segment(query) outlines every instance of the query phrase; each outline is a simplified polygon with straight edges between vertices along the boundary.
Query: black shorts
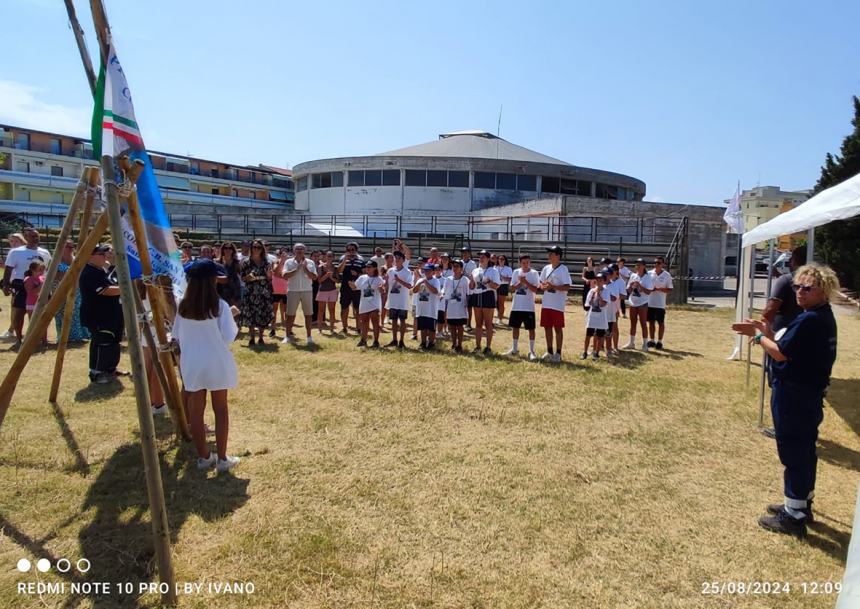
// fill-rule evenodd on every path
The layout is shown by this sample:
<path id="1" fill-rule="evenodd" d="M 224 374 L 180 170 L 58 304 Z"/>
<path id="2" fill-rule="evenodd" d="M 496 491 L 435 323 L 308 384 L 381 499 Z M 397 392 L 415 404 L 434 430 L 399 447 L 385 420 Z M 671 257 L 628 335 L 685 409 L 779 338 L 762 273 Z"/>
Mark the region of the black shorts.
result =
<path id="1" fill-rule="evenodd" d="M 536 327 L 536 316 L 534 312 L 518 311 L 510 311 L 508 326 L 512 328 L 519 328 L 524 326 L 526 330 L 534 330 Z"/>
<path id="2" fill-rule="evenodd" d="M 509 293 L 509 284 L 502 283 L 504 284 L 500 284 L 497 290 L 497 295 L 500 296 L 507 296 Z"/>
<path id="3" fill-rule="evenodd" d="M 588 327 L 586 330 L 586 336 L 590 336 L 605 337 L 608 331 L 609 330 L 593 328 Z"/>
<path id="4" fill-rule="evenodd" d="M 612 321 L 608 321 L 607 324 L 607 331 L 606 329 L 607 334 L 611 334 L 613 330 L 613 328 L 616 322 Z"/>
<path id="5" fill-rule="evenodd" d="M 27 296 L 23 280 L 13 280 L 11 283 L 11 287 L 13 291 L 12 306 L 13 308 L 22 309 L 26 309 L 26 302 Z"/>
<path id="6" fill-rule="evenodd" d="M 436 321 L 433 317 L 421 316 L 417 318 L 417 330 L 424 330 L 432 332 L 436 330 Z"/>
<path id="7" fill-rule="evenodd" d="M 663 323 L 665 319 L 665 308 L 650 307 L 649 305 L 647 313 L 647 321 L 652 322 L 652 321 L 660 323 Z"/>
<path id="8" fill-rule="evenodd" d="M 285 294 L 273 294 L 272 296 L 272 300 L 273 304 L 281 302 L 286 304 L 287 300 L 287 295 Z"/>
<path id="9" fill-rule="evenodd" d="M 357 310 L 359 306 L 361 298 L 361 290 L 353 290 L 341 290 L 339 300 L 341 308 L 346 308 L 353 305 Z"/>
<path id="10" fill-rule="evenodd" d="M 445 324 L 446 322 L 446 312 L 443 310 L 439 310 L 437 314 L 437 323 L 440 324 Z"/>
<path id="11" fill-rule="evenodd" d="M 457 326 L 462 327 L 466 325 L 467 319 L 465 318 L 448 318 L 446 321 L 447 325 L 452 326 Z"/>
<path id="12" fill-rule="evenodd" d="M 403 309 L 388 309 L 388 319 L 392 321 L 396 321 L 398 320 L 405 321 L 408 315 L 408 311 Z"/>
<path id="13" fill-rule="evenodd" d="M 482 292 L 469 295 L 469 305 L 473 308 L 490 308 L 494 309 L 496 306 L 496 295 L 494 290 L 486 290 Z"/>

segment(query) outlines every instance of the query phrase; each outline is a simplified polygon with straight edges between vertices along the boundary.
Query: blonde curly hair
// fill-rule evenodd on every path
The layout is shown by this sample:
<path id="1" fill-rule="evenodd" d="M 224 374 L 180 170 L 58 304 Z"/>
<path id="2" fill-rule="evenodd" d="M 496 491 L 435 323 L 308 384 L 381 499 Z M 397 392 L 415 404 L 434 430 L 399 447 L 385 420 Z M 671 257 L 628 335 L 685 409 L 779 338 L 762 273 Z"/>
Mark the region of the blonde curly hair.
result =
<path id="1" fill-rule="evenodd" d="M 834 271 L 828 266 L 811 263 L 801 267 L 795 272 L 794 281 L 797 282 L 804 278 L 809 278 L 812 285 L 822 288 L 828 301 L 836 294 L 840 287 L 838 279 Z"/>

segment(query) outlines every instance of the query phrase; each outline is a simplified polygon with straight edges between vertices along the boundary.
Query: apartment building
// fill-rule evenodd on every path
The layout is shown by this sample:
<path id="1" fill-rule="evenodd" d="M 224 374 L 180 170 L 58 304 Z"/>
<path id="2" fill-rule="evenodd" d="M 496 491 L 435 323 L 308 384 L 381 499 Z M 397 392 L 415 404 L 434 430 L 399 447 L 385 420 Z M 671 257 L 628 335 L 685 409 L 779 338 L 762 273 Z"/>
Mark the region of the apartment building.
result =
<path id="1" fill-rule="evenodd" d="M 169 213 L 248 213 L 257 210 L 292 212 L 294 206 L 294 189 L 291 170 L 264 165 L 243 166 L 179 155 L 149 151 L 155 173 L 166 206 Z M 84 167 L 96 165 L 90 140 L 7 125 L 0 125 L 0 212 L 59 213 L 70 203 Z"/>

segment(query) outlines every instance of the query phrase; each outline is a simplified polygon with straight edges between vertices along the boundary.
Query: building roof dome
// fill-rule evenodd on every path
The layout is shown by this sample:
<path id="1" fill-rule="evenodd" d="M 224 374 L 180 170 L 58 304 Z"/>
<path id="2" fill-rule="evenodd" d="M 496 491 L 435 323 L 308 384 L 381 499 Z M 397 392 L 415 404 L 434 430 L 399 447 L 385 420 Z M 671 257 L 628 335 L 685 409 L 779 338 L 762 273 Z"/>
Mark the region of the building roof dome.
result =
<path id="1" fill-rule="evenodd" d="M 491 159 L 570 166 L 570 164 L 555 158 L 534 151 L 512 143 L 488 132 L 479 130 L 466 130 L 440 134 L 438 140 L 416 145 L 379 154 L 374 156 L 401 157 L 425 157 Z"/>

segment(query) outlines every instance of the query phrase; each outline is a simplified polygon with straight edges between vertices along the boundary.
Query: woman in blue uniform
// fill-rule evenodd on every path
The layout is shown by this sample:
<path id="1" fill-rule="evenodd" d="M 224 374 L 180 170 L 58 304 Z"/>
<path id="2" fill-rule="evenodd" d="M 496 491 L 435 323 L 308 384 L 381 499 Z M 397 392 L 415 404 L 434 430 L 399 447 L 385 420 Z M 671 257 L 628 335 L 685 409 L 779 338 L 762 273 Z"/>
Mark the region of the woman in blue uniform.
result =
<path id="1" fill-rule="evenodd" d="M 752 337 L 753 342 L 761 346 L 772 360 L 773 379 L 771 405 L 779 458 L 784 467 L 784 503 L 767 506 L 768 513 L 759 519 L 759 525 L 768 530 L 803 537 L 806 532 L 807 523 L 811 521 L 817 462 L 816 447 L 819 426 L 823 417 L 823 399 L 836 356 L 837 328 L 829 300 L 838 288 L 838 281 L 831 268 L 815 265 L 806 265 L 797 270 L 792 285 L 798 304 L 803 311 L 785 328 L 774 334 L 767 321 L 749 321 L 736 327 L 738 332 Z"/>

